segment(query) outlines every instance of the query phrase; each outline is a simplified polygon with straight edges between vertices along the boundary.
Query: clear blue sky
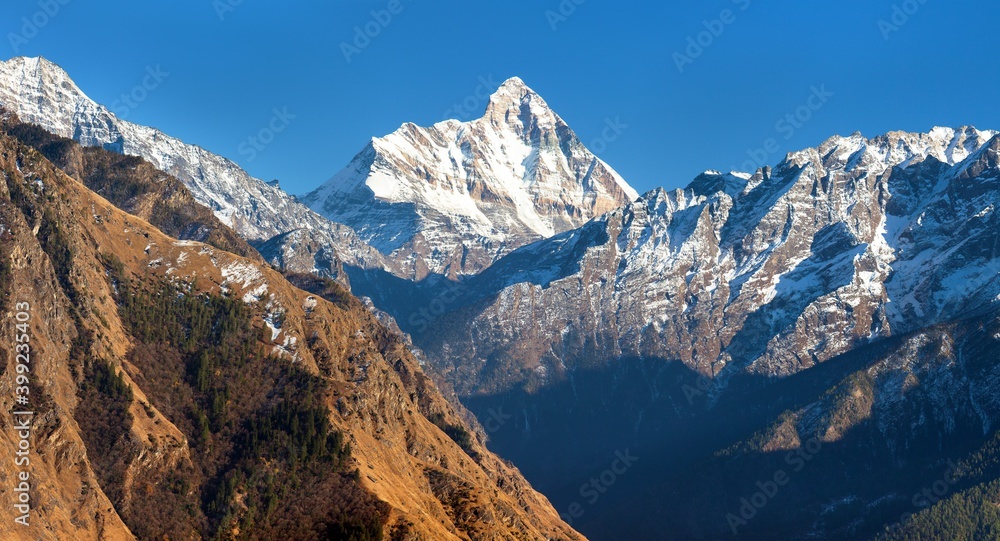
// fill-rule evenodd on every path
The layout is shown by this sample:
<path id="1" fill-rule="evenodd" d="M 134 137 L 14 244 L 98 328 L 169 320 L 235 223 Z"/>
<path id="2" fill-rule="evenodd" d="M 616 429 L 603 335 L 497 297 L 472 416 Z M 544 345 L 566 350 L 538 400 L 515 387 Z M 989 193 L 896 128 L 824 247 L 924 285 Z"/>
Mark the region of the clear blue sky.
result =
<path id="1" fill-rule="evenodd" d="M 831 135 L 860 131 L 869 136 L 895 129 L 924 131 L 937 124 L 1000 128 L 995 27 L 1000 11 L 996 0 L 843 0 L 832 2 L 729 0 L 627 3 L 602 0 L 398 0 L 360 1 L 267 2 L 259 0 L 180 0 L 156 2 L 70 0 L 15 53 L 9 37 L 40 9 L 38 0 L 8 0 L 3 7 L 4 56 L 43 55 L 63 66 L 91 98 L 108 105 L 143 81 L 148 66 L 170 74 L 129 112 L 128 119 L 147 124 L 231 158 L 262 179 L 278 178 L 289 192 L 302 193 L 318 185 L 346 164 L 371 136 L 386 135 L 408 120 L 424 126 L 442 119 L 447 109 L 475 94 L 482 80 L 500 81 L 517 74 L 544 97 L 587 144 L 600 138 L 609 118 L 627 125 L 615 139 L 596 145 L 600 155 L 641 192 L 657 186 L 680 187 L 702 170 L 738 167 L 749 159 L 747 150 L 771 146 L 755 154 L 765 163 L 777 163 L 788 151 L 814 145 Z M 268 124 L 276 107 L 297 115 L 253 160 L 240 143 Z M 778 120 L 808 104 L 812 86 L 834 93 L 814 111 L 799 110 L 807 122 L 775 126 Z M 366 25 L 379 34 L 348 62 L 341 47 Z M 732 10 L 718 35 L 702 34 L 703 51 L 684 49 L 726 9 Z M 383 26 L 369 12 L 390 7 L 399 11 Z M 912 12 L 890 29 L 894 5 Z M 692 53 L 680 72 L 674 53 Z M 484 104 L 469 98 L 477 117 Z"/>

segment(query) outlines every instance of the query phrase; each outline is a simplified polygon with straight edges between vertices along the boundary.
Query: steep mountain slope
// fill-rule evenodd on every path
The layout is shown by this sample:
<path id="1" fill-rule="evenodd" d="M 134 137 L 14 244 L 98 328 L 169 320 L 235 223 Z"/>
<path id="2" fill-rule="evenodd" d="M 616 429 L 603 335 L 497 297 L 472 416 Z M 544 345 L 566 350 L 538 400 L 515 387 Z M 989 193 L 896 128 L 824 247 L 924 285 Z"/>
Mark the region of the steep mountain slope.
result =
<path id="1" fill-rule="evenodd" d="M 997 439 L 995 435 L 993 440 L 977 455 L 959 467 L 957 479 L 969 488 L 956 488 L 953 494 L 947 493 L 940 497 L 931 489 L 931 498 L 925 495 L 915 496 L 920 504 L 917 513 L 888 529 L 879 539 L 898 541 L 914 541 L 920 539 L 987 539 L 1000 530 L 1000 475 L 996 473 Z M 983 465 L 993 471 L 988 475 L 983 475 Z M 983 457 L 989 461 L 984 465 Z"/>
<path id="2" fill-rule="evenodd" d="M 16 57 L 0 64 L 0 103 L 17 114 L 22 121 L 37 125 L 51 133 L 75 140 L 85 146 L 97 146 L 123 154 L 142 157 L 158 169 L 175 177 L 185 184 L 197 201 L 210 208 L 221 220 L 249 242 L 256 244 L 272 240 L 265 255 L 272 262 L 289 264 L 291 270 L 309 272 L 313 269 L 346 282 L 341 266 L 342 258 L 358 267 L 383 269 L 386 265 L 380 253 L 360 240 L 350 228 L 323 219 L 277 187 L 250 176 L 232 161 L 169 136 L 153 128 L 139 125 L 117 118 L 110 110 L 88 98 L 60 67 L 43 58 Z M 279 235 L 290 242 L 281 244 L 273 240 Z"/>
<path id="3" fill-rule="evenodd" d="M 489 100 L 484 116 L 471 122 L 444 121 L 427 128 L 408 123 L 384 138 L 374 138 L 347 166 L 319 188 L 301 199 L 310 207 L 334 221 L 352 226 L 365 240 L 405 267 L 405 274 L 420 279 L 430 273 L 452 277 L 479 272 L 501 256 L 522 245 L 576 227 L 594 217 L 630 202 L 638 196 L 615 171 L 589 151 L 544 100 L 516 77 L 505 81 Z"/>
<path id="4" fill-rule="evenodd" d="M 260 539 L 333 537 L 415 539 L 580 539 L 517 473 L 484 448 L 435 389 L 400 340 L 375 321 L 363 305 L 343 291 L 331 302 L 293 287 L 281 275 L 259 263 L 200 243 L 169 238 L 138 217 L 126 214 L 57 169 L 39 154 L 6 135 L 0 135 L 0 247 L 4 312 L 30 312 L 28 331 L 4 327 L 5 343 L 16 344 L 15 333 L 30 333 L 30 405 L 35 413 L 31 441 L 32 526 L 17 526 L 11 506 L 4 507 L 0 536 L 14 538 L 27 534 L 33 539 L 232 538 Z M 1 380 L 3 408 L 13 411 L 18 360 L 8 348 Z M 3 430 L 0 445 L 12 457 L 18 445 L 14 431 Z M 14 461 L 6 461 L 2 472 L 9 481 L 18 476 Z"/>

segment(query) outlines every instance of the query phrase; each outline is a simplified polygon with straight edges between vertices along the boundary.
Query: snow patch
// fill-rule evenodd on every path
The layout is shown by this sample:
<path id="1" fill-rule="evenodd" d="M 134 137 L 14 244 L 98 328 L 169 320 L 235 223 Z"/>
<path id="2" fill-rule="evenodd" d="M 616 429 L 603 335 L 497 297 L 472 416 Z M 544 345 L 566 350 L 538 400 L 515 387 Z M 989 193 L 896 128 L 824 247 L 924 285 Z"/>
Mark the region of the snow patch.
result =
<path id="1" fill-rule="evenodd" d="M 241 261 L 235 261 L 225 266 L 220 269 L 223 279 L 223 285 L 238 284 L 244 293 L 242 300 L 248 304 L 258 301 L 268 290 L 268 285 L 261 272 L 255 265 Z"/>

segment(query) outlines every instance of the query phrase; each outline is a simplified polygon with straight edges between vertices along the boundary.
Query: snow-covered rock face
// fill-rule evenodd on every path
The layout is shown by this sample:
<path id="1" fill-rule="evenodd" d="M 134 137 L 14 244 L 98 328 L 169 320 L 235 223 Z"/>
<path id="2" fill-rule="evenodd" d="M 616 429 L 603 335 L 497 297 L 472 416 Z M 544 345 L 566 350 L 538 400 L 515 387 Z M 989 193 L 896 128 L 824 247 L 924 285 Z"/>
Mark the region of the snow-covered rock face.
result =
<path id="1" fill-rule="evenodd" d="M 0 104 L 13 110 L 23 121 L 39 125 L 46 130 L 90 146 L 101 146 L 124 154 L 142 157 L 159 169 L 176 177 L 186 185 L 196 200 L 210 208 L 225 223 L 247 240 L 258 244 L 295 230 L 303 230 L 295 239 L 299 244 L 317 248 L 322 257 L 313 261 L 312 253 L 291 255 L 294 247 L 274 242 L 267 243 L 275 252 L 262 254 L 272 262 L 295 261 L 299 265 L 289 270 L 305 272 L 315 271 L 335 277 L 341 274 L 340 261 L 364 267 L 384 268 L 386 264 L 379 253 L 358 239 L 350 228 L 331 222 L 313 212 L 277 187 L 251 176 L 232 161 L 194 145 L 187 144 L 158 130 L 119 119 L 108 109 L 89 98 L 60 67 L 43 58 L 16 57 L 0 64 Z"/>
<path id="2" fill-rule="evenodd" d="M 98 117 L 102 115 L 101 109 L 81 91 L 65 72 L 44 59 L 19 57 L 0 64 L 0 76 L 4 84 L 0 88 L 0 102 L 11 108 L 24 120 L 38 125 L 48 131 L 64 137 L 74 137 L 75 116 Z M 112 142 L 111 127 L 104 123 L 94 123 L 88 133 L 82 135 L 90 146 L 100 140 L 99 145 Z"/>
<path id="3" fill-rule="evenodd" d="M 937 128 L 927 134 L 893 133 L 867 140 L 859 135 L 831 138 L 816 148 L 794 153 L 772 171 L 768 167 L 753 175 L 706 172 L 682 190 L 657 190 L 580 228 L 517 250 L 471 281 L 466 302 L 481 299 L 444 318 L 417 342 L 435 359 L 465 359 L 467 365 L 489 367 L 499 358 L 516 358 L 524 368 L 521 375 L 480 373 L 455 384 L 466 391 L 533 381 L 541 366 L 550 379 L 583 363 L 627 357 L 677 359 L 700 372 L 725 378 L 740 371 L 778 376 L 797 372 L 871 340 L 958 318 L 997 304 L 1000 293 L 1000 220 L 995 211 L 1000 202 L 999 138 L 995 132 Z"/>
<path id="4" fill-rule="evenodd" d="M 387 137 L 373 139 L 350 164 L 318 189 L 302 198 L 305 203 L 328 218 L 352 226 L 364 240 L 395 260 L 404 261 L 417 279 L 428 272 L 452 276 L 476 273 L 506 253 L 522 245 L 579 226 L 594 217 L 624 205 L 638 197 L 634 190 L 612 169 L 586 149 L 566 123 L 551 110 L 542 98 L 517 78 L 511 78 L 492 95 L 483 117 L 469 122 L 445 121 L 426 128 L 407 123 Z"/>

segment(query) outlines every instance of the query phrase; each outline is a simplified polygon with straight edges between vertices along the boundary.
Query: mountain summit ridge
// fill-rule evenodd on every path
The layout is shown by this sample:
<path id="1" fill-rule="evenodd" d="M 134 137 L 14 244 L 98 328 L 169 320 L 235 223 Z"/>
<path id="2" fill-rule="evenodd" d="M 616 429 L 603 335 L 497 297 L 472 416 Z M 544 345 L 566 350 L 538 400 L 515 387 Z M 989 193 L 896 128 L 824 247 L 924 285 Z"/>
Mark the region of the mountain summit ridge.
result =
<path id="1" fill-rule="evenodd" d="M 32 430 L 30 528 L 15 522 L 15 507 L 5 507 L 0 539 L 205 539 L 230 536 L 265 539 L 386 538 L 465 539 L 479 535 L 495 539 L 582 539 L 516 471 L 489 451 L 427 377 L 399 335 L 380 325 L 363 303 L 329 280 L 281 274 L 257 258 L 247 258 L 201 242 L 171 238 L 141 218 L 124 212 L 14 137 L 0 132 L 0 305 L 35 317 L 20 330 L 6 325 L 4 340 L 30 335 Z M 4 476 L 19 476 L 13 461 L 0 467 Z M 4 438 L 0 446 L 13 454 L 16 440 Z M 4 405 L 14 408 L 13 386 Z M 18 361 L 5 359 L 8 376 Z M 275 512 L 258 513 L 270 500 Z M 218 491 L 218 479 L 233 488 Z"/>

